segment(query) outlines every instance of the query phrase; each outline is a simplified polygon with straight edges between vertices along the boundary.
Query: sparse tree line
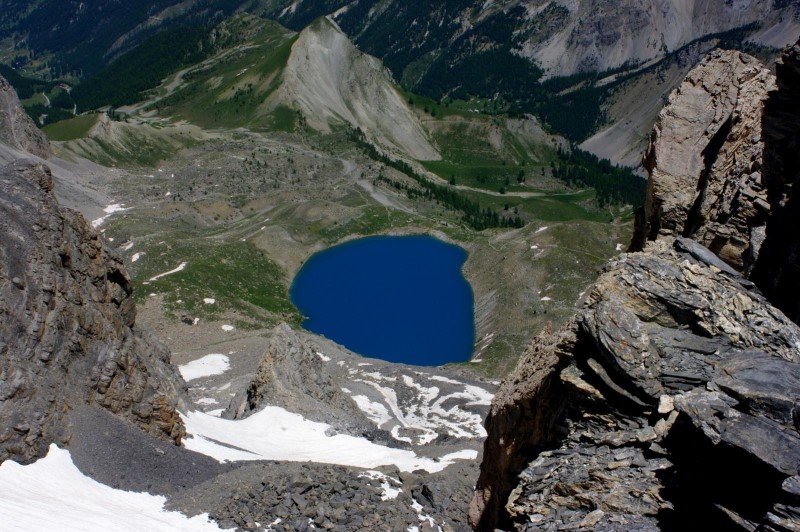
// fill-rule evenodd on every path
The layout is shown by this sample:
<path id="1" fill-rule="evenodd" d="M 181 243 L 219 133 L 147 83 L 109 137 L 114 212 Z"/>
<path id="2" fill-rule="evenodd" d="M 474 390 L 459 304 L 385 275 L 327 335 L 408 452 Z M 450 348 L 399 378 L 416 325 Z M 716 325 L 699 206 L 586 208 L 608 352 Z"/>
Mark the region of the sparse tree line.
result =
<path id="1" fill-rule="evenodd" d="M 489 208 L 482 208 L 479 203 L 470 199 L 449 186 L 435 183 L 420 175 L 406 162 L 394 159 L 382 153 L 366 140 L 364 134 L 359 128 L 351 133 L 351 139 L 367 153 L 369 157 L 401 172 L 414 180 L 420 188 L 411 187 L 399 181 L 390 179 L 380 174 L 378 179 L 403 192 L 410 198 L 422 198 L 436 202 L 448 208 L 462 213 L 464 222 L 471 228 L 477 231 L 492 228 L 518 228 L 524 226 L 524 222 L 518 215 L 514 218 L 504 216 Z"/>
<path id="2" fill-rule="evenodd" d="M 616 166 L 605 159 L 600 159 L 595 155 L 574 147 L 568 152 L 559 149 L 558 153 L 559 161 L 551 163 L 553 176 L 571 186 L 584 186 L 591 187 L 596 191 L 598 206 L 603 207 L 614 205 L 629 205 L 637 207 L 643 203 L 646 191 L 646 181 L 633 173 L 630 169 Z"/>

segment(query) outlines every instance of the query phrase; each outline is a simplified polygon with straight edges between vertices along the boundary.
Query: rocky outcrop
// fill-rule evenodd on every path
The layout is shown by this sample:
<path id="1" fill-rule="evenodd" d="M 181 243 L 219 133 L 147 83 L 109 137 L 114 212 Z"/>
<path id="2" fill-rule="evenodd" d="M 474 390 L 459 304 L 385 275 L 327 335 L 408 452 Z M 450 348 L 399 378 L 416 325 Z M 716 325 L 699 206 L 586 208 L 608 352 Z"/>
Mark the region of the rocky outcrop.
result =
<path id="1" fill-rule="evenodd" d="M 338 428 L 364 427 L 371 425 L 350 397 L 342 391 L 326 368 L 326 362 L 284 322 L 275 328 L 268 348 L 249 386 L 234 397 L 223 415 L 230 419 L 242 419 L 266 405 L 278 406 L 318 422 L 328 423 Z"/>
<path id="2" fill-rule="evenodd" d="M 557 335 L 540 336 L 498 394 L 486 423 L 489 434 L 471 518 L 480 530 L 497 526 L 521 529 L 656 529 L 671 523 L 677 526 L 784 526 L 800 524 L 800 506 L 792 491 L 800 472 L 800 436 L 795 412 L 800 398 L 800 329 L 752 288 L 752 284 L 692 240 L 665 238 L 649 245 L 646 252 L 624 255 L 602 274 L 573 322 Z"/>
<path id="3" fill-rule="evenodd" d="M 79 213 L 59 207 L 54 195 L 52 177 L 47 167 L 22 160 L 0 168 L 0 282 L 0 462 L 8 458 L 26 462 L 44 454 L 50 442 L 66 443 L 71 436 L 66 413 L 81 403 L 97 404 L 124 418 L 150 434 L 179 443 L 185 430 L 176 409 L 182 403 L 185 385 L 169 361 L 169 352 L 163 345 L 135 327 L 136 312 L 131 283 L 120 258 L 104 246 L 100 238 Z"/>
<path id="4" fill-rule="evenodd" d="M 643 162 L 649 173 L 648 193 L 631 247 L 633 251 L 643 249 L 645 243 L 661 236 L 680 235 L 690 237 L 710 249 L 726 262 L 752 279 L 774 303 L 796 321 L 800 319 L 800 213 L 795 204 L 794 185 L 800 174 L 800 136 L 797 125 L 800 121 L 800 112 L 796 103 L 800 97 L 800 45 L 796 44 L 785 52 L 777 68 L 777 79 L 753 58 L 735 51 L 715 51 L 700 64 L 671 96 L 669 104 L 660 114 Z"/>
<path id="5" fill-rule="evenodd" d="M 786 51 L 775 80 L 756 60 L 735 52 L 715 52 L 698 67 L 672 96 L 656 126 L 645 162 L 651 174 L 645 216 L 638 219 L 632 252 L 609 264 L 572 320 L 560 333 L 543 332 L 500 389 L 488 418 L 484 460 L 470 512 L 472 525 L 484 531 L 499 527 L 526 530 L 697 529 L 800 530 L 800 329 L 792 320 L 797 318 L 799 209 L 793 204 L 793 188 L 798 176 L 800 45 Z"/>
<path id="6" fill-rule="evenodd" d="M 765 102 L 769 92 L 775 88 L 775 79 L 757 59 L 739 52 L 717 50 L 706 57 L 671 95 L 668 104 L 659 115 L 643 162 L 649 177 L 644 219 L 638 226 L 633 248 L 641 250 L 645 241 L 668 235 L 689 236 L 706 246 L 740 271 L 753 266 L 763 240 L 769 205 L 763 180 L 764 146 L 762 123 Z"/>
<path id="7" fill-rule="evenodd" d="M 48 139 L 42 131 L 38 129 L 32 120 L 24 111 L 17 96 L 16 92 L 6 79 L 0 76 L 0 142 L 45 159 L 50 156 L 50 148 Z"/>

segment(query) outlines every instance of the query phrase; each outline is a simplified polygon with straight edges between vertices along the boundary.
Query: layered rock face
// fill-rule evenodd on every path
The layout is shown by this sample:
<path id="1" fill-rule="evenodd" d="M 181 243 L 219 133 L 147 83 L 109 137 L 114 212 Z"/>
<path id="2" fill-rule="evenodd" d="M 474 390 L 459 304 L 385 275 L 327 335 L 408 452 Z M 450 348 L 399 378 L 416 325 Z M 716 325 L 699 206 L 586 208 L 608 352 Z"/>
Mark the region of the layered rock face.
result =
<path id="1" fill-rule="evenodd" d="M 135 328 L 136 309 L 131 294 L 132 286 L 121 259 L 104 247 L 100 238 L 79 213 L 60 207 L 54 197 L 52 176 L 45 166 L 22 160 L 0 168 L 0 273 L 0 460 L 28 461 L 44 454 L 50 442 L 66 443 L 70 438 L 67 411 L 81 403 L 97 404 L 130 421 L 150 434 L 179 443 L 185 430 L 176 410 L 185 394 L 185 385 L 169 361 L 169 352 L 163 345 Z"/>
<path id="2" fill-rule="evenodd" d="M 779 296 L 795 289 L 790 273 L 797 265 L 795 224 L 800 212 L 792 204 L 793 183 L 797 177 L 799 47 L 787 50 L 776 81 L 754 60 L 736 52 L 712 53 L 673 95 L 654 132 L 648 159 L 650 174 L 647 217 L 639 218 L 633 247 L 643 251 L 626 254 L 607 266 L 572 321 L 557 333 L 546 331 L 537 338 L 495 397 L 487 423 L 488 440 L 469 519 L 477 529 L 562 530 L 696 529 L 799 530 L 800 518 L 800 328 L 774 304 L 790 308 Z"/>
<path id="3" fill-rule="evenodd" d="M 38 129 L 34 123 L 22 108 L 15 90 L 10 85 L 4 77 L 0 76 L 0 142 L 45 159 L 50 156 L 50 148 L 48 139 L 42 131 Z"/>
<path id="4" fill-rule="evenodd" d="M 633 248 L 641 250 L 645 241 L 668 235 L 689 236 L 706 246 L 740 271 L 752 266 L 763 239 L 769 206 L 762 176 L 764 161 L 764 141 L 761 133 L 765 102 L 769 92 L 775 88 L 775 80 L 768 70 L 754 58 L 736 51 L 715 51 L 705 58 L 670 96 L 669 103 L 658 117 L 644 160 L 644 165 L 650 176 L 643 223 L 637 229 Z"/>

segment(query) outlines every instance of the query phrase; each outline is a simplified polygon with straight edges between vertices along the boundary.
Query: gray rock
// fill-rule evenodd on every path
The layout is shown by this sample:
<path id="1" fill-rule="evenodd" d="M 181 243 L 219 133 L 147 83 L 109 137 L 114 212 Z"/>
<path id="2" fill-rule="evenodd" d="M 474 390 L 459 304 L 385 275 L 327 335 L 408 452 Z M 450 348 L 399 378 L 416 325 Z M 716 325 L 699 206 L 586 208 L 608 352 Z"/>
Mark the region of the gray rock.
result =
<path id="1" fill-rule="evenodd" d="M 49 142 L 45 134 L 38 128 L 27 114 L 21 105 L 16 92 L 4 78 L 0 75 L 0 142 L 42 158 L 47 159 L 51 155 Z"/>
<path id="2" fill-rule="evenodd" d="M 678 528 L 690 526 L 722 527 L 736 522 L 741 526 L 797 526 L 800 505 L 776 494 L 794 485 L 785 481 L 800 472 L 800 437 L 797 420 L 800 390 L 800 328 L 759 294 L 743 286 L 740 275 L 718 267 L 710 254 L 696 243 L 663 238 L 649 244 L 644 252 L 623 255 L 601 274 L 574 320 L 558 333 L 546 332 L 538 338 L 500 388 L 487 421 L 488 436 L 480 475 L 469 518 L 477 529 L 516 528 L 521 530 L 606 529 L 660 529 L 666 515 Z"/>
<path id="3" fill-rule="evenodd" d="M 185 430 L 177 411 L 185 396 L 185 384 L 169 361 L 169 350 L 135 325 L 136 311 L 132 296 L 132 284 L 120 258 L 104 246 L 100 237 L 77 212 L 61 208 L 53 195 L 52 177 L 47 167 L 20 160 L 0 169 L 0 319 L 0 461 L 10 457 L 25 462 L 42 455 L 51 442 L 64 443 L 70 440 L 70 429 L 66 420 L 69 410 L 86 403 L 99 405 L 151 434 L 179 444 Z"/>
<path id="4" fill-rule="evenodd" d="M 247 389 L 235 396 L 223 415 L 232 419 L 243 418 L 260 409 L 262 405 L 268 404 L 282 407 L 316 421 L 329 423 L 340 429 L 355 427 L 368 427 L 370 423 L 349 396 L 335 383 L 324 362 L 303 339 L 286 324 L 280 324 L 275 328 L 267 351 L 256 373 Z"/>

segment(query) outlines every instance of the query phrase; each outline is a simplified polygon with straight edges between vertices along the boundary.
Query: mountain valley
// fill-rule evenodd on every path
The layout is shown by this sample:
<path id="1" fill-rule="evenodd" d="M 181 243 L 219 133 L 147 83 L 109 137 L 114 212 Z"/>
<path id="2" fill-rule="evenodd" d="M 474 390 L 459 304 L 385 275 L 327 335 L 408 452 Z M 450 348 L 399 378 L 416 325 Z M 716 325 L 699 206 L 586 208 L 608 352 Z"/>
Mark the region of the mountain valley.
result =
<path id="1" fill-rule="evenodd" d="M 798 406 L 800 401 L 796 215 L 800 10 L 796 1 L 649 1 L 633 5 L 595 0 L 408 3 L 368 0 L 68 2 L 10 0 L 0 22 L 0 83 L 0 484 L 10 496 L 0 502 L 0 520 L 16 529 L 133 530 L 663 530 L 697 528 L 791 531 L 800 526 Z M 440 365 L 379 361 L 306 329 L 289 287 L 310 258 L 339 244 L 372 236 L 428 235 L 467 252 L 461 273 L 471 289 L 475 341 L 469 361 Z"/>

